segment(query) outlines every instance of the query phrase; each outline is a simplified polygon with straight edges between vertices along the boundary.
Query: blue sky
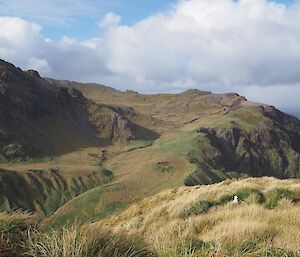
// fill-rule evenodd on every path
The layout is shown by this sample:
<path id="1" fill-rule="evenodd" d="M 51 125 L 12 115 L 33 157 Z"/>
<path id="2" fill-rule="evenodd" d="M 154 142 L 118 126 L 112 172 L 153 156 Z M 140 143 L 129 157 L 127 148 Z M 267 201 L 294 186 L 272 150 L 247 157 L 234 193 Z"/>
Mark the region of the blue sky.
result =
<path id="1" fill-rule="evenodd" d="M 55 40 L 59 39 L 63 36 L 73 37 L 81 40 L 85 40 L 102 34 L 102 32 L 97 25 L 97 23 L 106 13 L 110 12 L 114 12 L 122 17 L 122 24 L 131 25 L 148 16 L 155 13 L 164 11 L 175 1 L 169 0 L 138 0 L 114 1 L 109 1 L 109 3 L 101 4 L 104 1 L 99 0 L 99 8 L 97 11 L 97 15 L 91 15 L 91 17 L 82 17 L 78 19 L 63 26 L 55 24 L 46 24 L 43 33 L 45 36 Z"/>

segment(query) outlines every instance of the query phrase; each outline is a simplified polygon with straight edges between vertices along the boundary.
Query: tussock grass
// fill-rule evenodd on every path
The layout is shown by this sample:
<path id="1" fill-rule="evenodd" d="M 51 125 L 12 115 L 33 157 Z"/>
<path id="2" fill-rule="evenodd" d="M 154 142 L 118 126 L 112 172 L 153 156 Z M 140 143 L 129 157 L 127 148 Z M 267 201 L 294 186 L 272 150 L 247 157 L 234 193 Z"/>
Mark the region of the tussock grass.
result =
<path id="1" fill-rule="evenodd" d="M 98 223 L 98 226 L 105 226 L 117 232 L 124 232 L 134 235 L 142 235 L 148 244 L 159 252 L 161 256 L 287 256 L 300 256 L 300 222 L 299 217 L 300 205 L 293 202 L 293 198 L 298 196 L 300 185 L 299 180 L 279 180 L 272 178 L 250 178 L 242 180 L 229 180 L 218 184 L 206 186 L 184 187 L 165 191 L 147 199 L 133 206 L 119 215 Z M 241 199 L 240 204 L 232 204 L 232 198 L 236 194 Z M 194 245 L 191 246 L 191 239 Z"/>
<path id="2" fill-rule="evenodd" d="M 230 180 L 214 185 L 177 188 L 161 192 L 134 205 L 119 215 L 100 222 L 85 224 L 81 226 L 74 225 L 58 230 L 50 230 L 46 234 L 35 229 L 33 216 L 26 213 L 0 214 L 0 227 L 1 231 L 0 246 L 2 256 L 55 257 L 140 257 L 154 256 L 165 257 L 189 256 L 193 257 L 202 256 L 300 256 L 300 222 L 299 217 L 300 205 L 293 200 L 298 197 L 300 190 L 300 184 L 298 180 L 289 180 L 283 181 L 269 178 Z M 240 199 L 240 204 L 232 204 L 232 195 L 238 195 Z"/>
<path id="3" fill-rule="evenodd" d="M 290 198 L 295 194 L 289 190 L 285 188 L 274 188 L 274 189 L 268 192 L 267 195 L 267 199 L 266 206 L 271 209 L 275 208 L 278 204 L 281 199 L 286 198 Z"/>
<path id="4" fill-rule="evenodd" d="M 52 230 L 47 233 L 40 232 L 35 227 L 35 217 L 27 213 L 16 212 L 11 214 L 0 213 L 0 257 L 19 257 L 23 256 L 30 257 L 134 257 L 139 257 L 158 256 L 147 248 L 140 238 L 133 237 L 129 237 L 125 234 L 114 234 L 109 231 L 100 229 L 91 224 L 83 226 L 73 225 L 68 228 L 64 228 L 60 230 Z"/>
<path id="5" fill-rule="evenodd" d="M 265 202 L 265 198 L 264 194 L 260 191 L 256 189 L 250 188 L 243 188 L 239 190 L 232 194 L 228 194 L 221 196 L 219 199 L 215 200 L 203 200 L 197 201 L 191 204 L 192 205 L 188 208 L 184 209 L 180 216 L 183 218 L 189 218 L 187 217 L 194 215 L 198 215 L 207 212 L 210 208 L 215 207 L 229 203 L 233 198 L 235 195 L 238 196 L 239 200 L 242 201 L 248 200 L 248 202 L 254 202 L 259 203 L 261 204 Z M 269 199 L 270 203 L 273 203 L 277 199 L 277 200 L 276 204 L 281 196 L 282 195 L 278 195 L 278 197 L 274 200 L 270 198 L 271 197 L 273 197 L 273 193 L 271 192 L 268 194 L 270 195 Z M 277 189 L 274 190 L 277 192 Z M 251 199 L 249 199 L 250 197 L 251 195 Z"/>
<path id="6" fill-rule="evenodd" d="M 30 234 L 28 242 L 27 240 L 28 255 L 34 257 L 112 257 L 142 257 L 155 256 L 155 254 L 148 251 L 141 241 L 134 238 L 133 237 L 129 238 L 124 235 L 114 235 L 107 231 L 95 229 L 91 226 L 81 227 L 74 225 L 72 227 L 63 229 L 58 231 L 54 230 L 47 234 L 41 233 L 37 231 L 31 231 Z"/>
<path id="7" fill-rule="evenodd" d="M 31 215 L 31 214 L 18 211 L 12 214 L 0 213 L 0 256 L 8 257 L 11 256 L 17 257 L 24 249 L 24 243 L 27 239 L 27 231 L 36 224 L 35 216 Z"/>

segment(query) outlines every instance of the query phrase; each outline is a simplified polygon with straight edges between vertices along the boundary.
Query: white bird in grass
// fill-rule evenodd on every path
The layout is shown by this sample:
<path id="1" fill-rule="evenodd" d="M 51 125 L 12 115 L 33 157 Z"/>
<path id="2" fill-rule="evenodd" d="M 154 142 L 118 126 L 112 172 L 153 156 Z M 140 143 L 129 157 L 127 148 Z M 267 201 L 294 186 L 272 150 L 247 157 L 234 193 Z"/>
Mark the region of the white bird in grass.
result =
<path id="1" fill-rule="evenodd" d="M 239 197 L 235 195 L 233 201 L 234 204 L 238 204 L 239 202 Z"/>

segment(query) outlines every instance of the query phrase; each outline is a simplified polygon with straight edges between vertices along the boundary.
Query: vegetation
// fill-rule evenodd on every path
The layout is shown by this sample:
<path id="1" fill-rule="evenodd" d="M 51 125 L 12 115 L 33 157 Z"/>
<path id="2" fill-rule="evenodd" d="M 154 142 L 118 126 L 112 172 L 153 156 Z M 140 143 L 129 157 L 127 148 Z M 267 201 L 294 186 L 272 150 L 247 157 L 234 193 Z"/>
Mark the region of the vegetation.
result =
<path id="1" fill-rule="evenodd" d="M 189 152 L 197 147 L 195 140 L 196 139 L 195 134 L 193 131 L 184 131 L 175 134 L 168 139 L 161 141 L 157 146 L 157 150 L 162 151 L 160 152 L 166 153 L 173 154 L 179 157 L 186 157 Z"/>
<path id="2" fill-rule="evenodd" d="M 220 118 L 207 123 L 207 126 L 212 127 L 218 128 L 222 128 L 239 127 L 245 129 L 257 129 L 261 126 L 260 125 L 267 121 L 267 118 L 263 115 L 262 110 L 260 107 L 253 107 L 252 106 L 248 107 L 240 108 L 232 112 L 227 115 Z"/>
<path id="3" fill-rule="evenodd" d="M 36 223 L 35 217 L 28 213 L 17 212 L 10 214 L 0 213 L 0 256 L 11 257 L 17 257 L 21 253 L 25 253 L 25 243 L 28 239 L 28 233 L 31 227 L 34 227 Z"/>
<path id="4" fill-rule="evenodd" d="M 174 171 L 174 167 L 167 162 L 159 162 L 155 164 L 154 167 L 157 170 L 164 173 L 173 173 Z"/>
<path id="5" fill-rule="evenodd" d="M 19 212 L 10 214 L 0 213 L 0 256 L 13 257 L 107 257 L 171 257 L 184 256 L 188 257 L 211 256 L 221 257 L 238 256 L 286 256 L 295 257 L 300 256 L 300 244 L 298 240 L 300 233 L 300 223 L 298 218 L 300 207 L 295 201 L 299 197 L 300 185 L 298 180 L 290 180 L 282 181 L 271 178 L 228 180 L 221 183 L 208 186 L 182 187 L 165 191 L 144 200 L 116 216 L 111 217 L 99 222 L 89 222 L 79 225 L 75 223 L 63 228 L 44 232 L 38 230 L 36 224 L 36 217 L 30 214 Z M 234 195 L 239 196 L 239 204 L 231 203 Z"/>
<path id="6" fill-rule="evenodd" d="M 112 181 L 114 177 L 112 172 L 106 169 L 102 166 L 98 166 L 98 168 L 93 171 L 79 174 L 67 174 L 59 168 L 41 169 L 32 169 L 21 172 L 9 171 L 0 169 L 0 182 L 7 185 L 4 187 L 0 188 L 0 208 L 4 211 L 11 211 L 18 209 L 28 210 L 36 213 L 43 217 L 50 214 L 69 200 L 82 193 L 99 185 L 105 184 Z M 13 180 L 13 184 L 9 182 Z"/>
<path id="7" fill-rule="evenodd" d="M 297 239 L 300 235 L 300 223 L 298 217 L 300 206 L 295 201 L 299 195 L 300 184 L 298 180 L 290 180 L 282 181 L 271 178 L 262 178 L 260 179 L 228 180 L 218 184 L 206 186 L 185 187 L 169 190 L 144 200 L 118 215 L 95 224 L 95 226 L 107 227 L 119 233 L 129 233 L 129 235 L 142 235 L 149 246 L 154 249 L 162 256 L 300 256 L 300 245 Z M 231 203 L 234 195 L 238 195 L 240 199 L 240 204 Z"/>
<path id="8" fill-rule="evenodd" d="M 279 203 L 280 200 L 285 198 L 286 199 L 292 199 L 292 198 L 294 195 L 295 194 L 291 191 L 285 188 L 274 188 L 267 193 L 267 197 L 266 206 L 271 209 L 275 208 Z"/>
<path id="9" fill-rule="evenodd" d="M 0 256 L 11 257 L 19 257 L 23 256 L 32 257 L 115 257 L 138 257 L 157 256 L 148 250 L 140 239 L 133 238 L 129 238 L 125 235 L 113 235 L 107 231 L 103 231 L 89 227 L 80 227 L 76 225 L 60 230 L 52 230 L 47 233 L 42 233 L 35 229 L 33 221 L 34 217 L 30 214 L 18 212 L 13 214 L 0 213 L 0 227 L 1 231 L 0 244 Z"/>

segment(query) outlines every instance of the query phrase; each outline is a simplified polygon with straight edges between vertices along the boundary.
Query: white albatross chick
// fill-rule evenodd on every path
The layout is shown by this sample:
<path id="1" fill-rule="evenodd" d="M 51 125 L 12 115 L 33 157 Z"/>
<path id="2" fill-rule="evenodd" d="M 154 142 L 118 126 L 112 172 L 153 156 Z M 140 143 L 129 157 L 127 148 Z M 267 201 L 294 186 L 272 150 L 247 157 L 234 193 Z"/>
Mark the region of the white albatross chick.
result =
<path id="1" fill-rule="evenodd" d="M 239 197 L 235 195 L 233 201 L 234 204 L 238 204 L 239 202 Z"/>

